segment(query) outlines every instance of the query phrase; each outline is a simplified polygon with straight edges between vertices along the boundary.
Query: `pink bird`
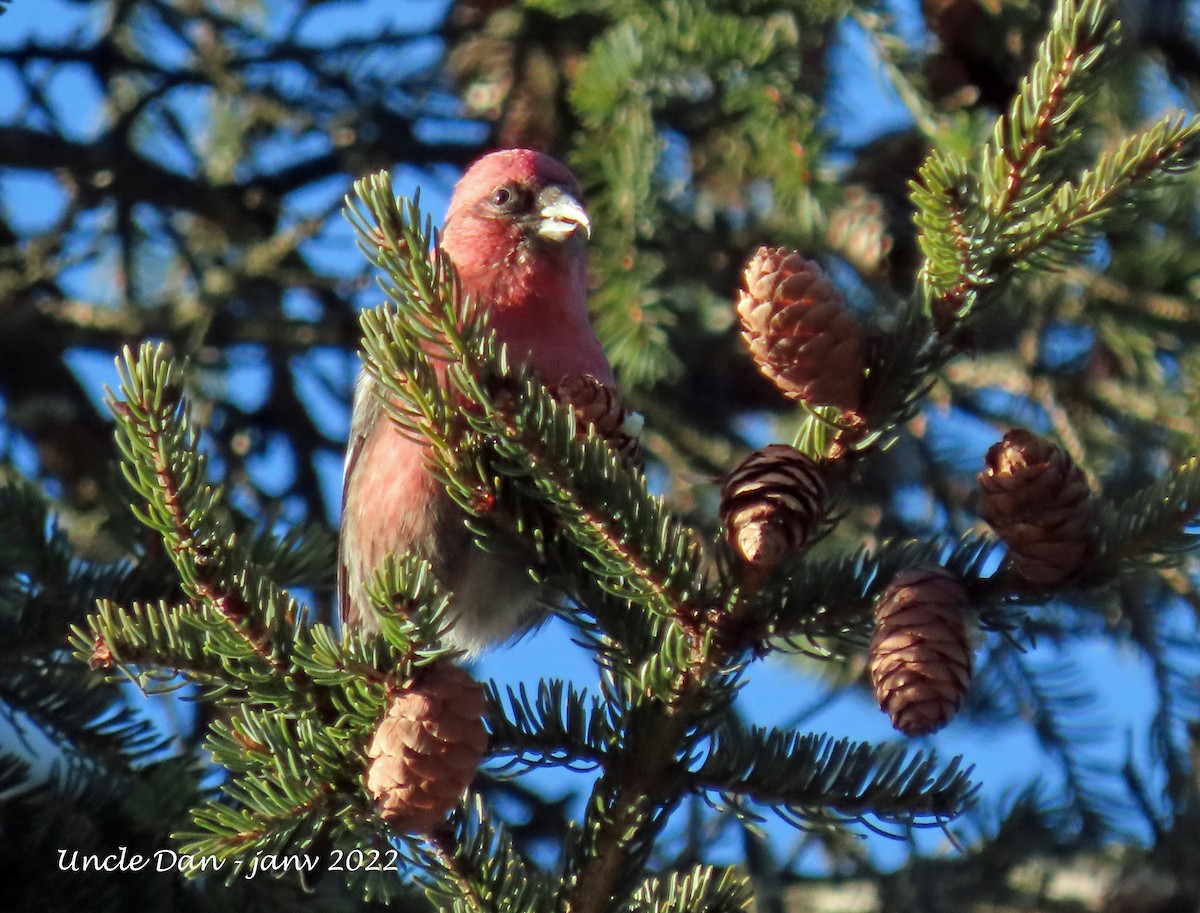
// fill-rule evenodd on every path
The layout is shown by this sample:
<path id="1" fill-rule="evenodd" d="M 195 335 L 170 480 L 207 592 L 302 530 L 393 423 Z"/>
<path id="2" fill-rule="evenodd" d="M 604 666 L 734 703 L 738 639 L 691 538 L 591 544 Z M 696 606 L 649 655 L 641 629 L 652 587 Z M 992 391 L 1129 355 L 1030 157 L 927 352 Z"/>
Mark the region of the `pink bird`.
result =
<path id="1" fill-rule="evenodd" d="M 488 307 L 492 327 L 513 356 L 525 357 L 542 382 L 552 387 L 569 375 L 588 374 L 611 386 L 612 372 L 589 320 L 586 305 L 585 239 L 591 232 L 577 180 L 565 165 L 535 150 L 515 149 L 491 153 L 474 162 L 456 185 L 443 227 L 442 246 L 456 267 L 464 290 Z M 377 626 L 363 588 L 386 555 L 415 549 L 431 562 L 441 582 L 452 591 L 457 618 L 449 636 L 454 645 L 470 653 L 508 638 L 538 618 L 538 593 L 520 556 L 486 552 L 474 546 L 463 515 L 428 469 L 426 445 L 406 438 L 385 416 L 373 391 L 374 383 L 364 372 L 357 383 L 345 471 L 339 563 L 339 600 L 343 623 L 371 630 Z"/>

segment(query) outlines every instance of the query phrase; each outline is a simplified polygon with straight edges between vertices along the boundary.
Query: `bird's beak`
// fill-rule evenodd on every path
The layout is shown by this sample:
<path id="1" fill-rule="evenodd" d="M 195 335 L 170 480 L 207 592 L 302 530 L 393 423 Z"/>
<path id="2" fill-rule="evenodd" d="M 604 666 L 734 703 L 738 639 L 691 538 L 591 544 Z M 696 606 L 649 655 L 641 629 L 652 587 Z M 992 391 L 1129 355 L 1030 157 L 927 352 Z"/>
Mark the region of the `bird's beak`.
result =
<path id="1" fill-rule="evenodd" d="M 581 228 L 586 238 L 590 238 L 590 220 L 581 202 L 575 197 L 560 187 L 552 185 L 543 190 L 538 196 L 538 221 L 536 229 L 538 235 L 554 242 L 563 242 Z"/>

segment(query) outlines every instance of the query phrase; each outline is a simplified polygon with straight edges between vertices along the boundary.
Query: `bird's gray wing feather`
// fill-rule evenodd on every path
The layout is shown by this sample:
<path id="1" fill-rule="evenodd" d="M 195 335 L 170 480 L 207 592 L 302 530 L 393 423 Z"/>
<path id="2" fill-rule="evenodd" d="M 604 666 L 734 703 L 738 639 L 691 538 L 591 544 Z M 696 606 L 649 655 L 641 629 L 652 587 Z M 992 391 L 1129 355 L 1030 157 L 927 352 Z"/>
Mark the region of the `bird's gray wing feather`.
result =
<path id="1" fill-rule="evenodd" d="M 375 383 L 364 370 L 360 374 L 356 384 L 352 415 L 351 429 L 344 466 L 342 500 L 343 510 L 346 503 L 350 484 L 362 449 L 381 413 L 381 406 L 375 393 Z M 343 625 L 355 621 L 350 617 L 351 609 L 349 594 L 349 574 L 344 552 L 347 535 L 347 520 L 343 514 L 338 558 L 337 583 L 339 617 Z"/>

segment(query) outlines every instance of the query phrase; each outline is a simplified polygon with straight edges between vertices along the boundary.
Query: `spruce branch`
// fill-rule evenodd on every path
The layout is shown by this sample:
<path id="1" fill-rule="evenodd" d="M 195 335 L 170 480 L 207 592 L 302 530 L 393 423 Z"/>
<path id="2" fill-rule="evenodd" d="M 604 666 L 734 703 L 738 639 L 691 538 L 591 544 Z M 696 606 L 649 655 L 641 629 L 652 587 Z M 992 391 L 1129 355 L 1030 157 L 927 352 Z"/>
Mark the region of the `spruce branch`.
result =
<path id="1" fill-rule="evenodd" d="M 976 603 L 982 606 L 1007 594 L 1007 582 L 1002 583 L 986 573 L 999 545 L 993 537 L 968 534 L 956 541 L 936 538 L 887 540 L 874 549 L 866 548 L 819 558 L 804 558 L 780 567 L 764 586 L 745 603 L 746 617 L 758 619 L 769 637 L 781 638 L 788 647 L 822 656 L 828 655 L 827 641 L 843 640 L 852 647 L 864 643 L 873 601 L 895 575 L 903 569 L 929 563 L 945 565 L 963 580 Z M 988 609 L 983 615 L 989 625 L 1002 630 L 1012 626 L 1012 620 L 996 609 Z"/>
<path id="2" fill-rule="evenodd" d="M 216 797 L 193 812 L 194 829 L 177 835 L 185 852 L 231 860 L 243 867 L 256 852 L 279 853 L 325 840 L 331 845 L 366 847 L 380 842 L 381 822 L 373 798 L 363 787 L 368 742 L 395 691 L 402 688 L 418 668 L 446 656 L 438 638 L 448 623 L 449 599 L 433 579 L 427 563 L 411 555 L 386 560 L 368 590 L 382 614 L 383 637 L 337 639 L 326 625 L 304 625 L 300 606 L 249 558 L 262 553 L 294 557 L 305 549 L 294 537 L 270 546 L 257 534 L 246 547 L 229 531 L 221 490 L 207 483 L 205 462 L 182 395 L 180 374 L 160 348 L 145 346 L 136 357 L 126 352 L 120 398 L 110 394 L 109 401 L 118 421 L 118 440 L 125 455 L 124 471 L 139 498 L 137 517 L 162 535 L 189 598 L 184 604 L 135 605 L 126 609 L 105 601 L 72 638 L 79 656 L 105 666 L 132 664 L 143 682 L 164 682 L 179 674 L 200 686 L 205 695 L 233 705 L 228 715 L 213 723 L 206 748 L 231 774 Z M 377 873 L 365 876 L 367 892 L 386 894 L 396 886 Z"/>
<path id="3" fill-rule="evenodd" d="M 28 761 L 11 754 L 3 753 L 0 757 L 0 794 L 7 793 L 26 782 L 31 766 Z"/>
<path id="4" fill-rule="evenodd" d="M 318 625 L 297 630 L 290 677 L 308 683 L 291 703 L 262 701 L 258 691 L 238 702 L 228 716 L 213 723 L 205 748 L 232 776 L 221 788 L 222 796 L 193 811 L 194 828 L 177 835 L 183 852 L 235 860 L 236 867 L 244 866 L 255 853 L 283 853 L 313 845 L 387 849 L 373 799 L 363 787 L 367 742 L 384 714 L 390 694 L 401 685 L 399 678 L 413 667 L 390 650 L 385 639 L 337 641 L 326 626 Z M 384 872 L 361 872 L 366 892 L 386 894 L 395 889 L 394 879 L 383 878 Z"/>
<path id="5" fill-rule="evenodd" d="M 43 491 L 8 466 L 0 466 L 0 726 L 7 751 L 0 748 L 0 816 L 31 852 L 45 845 L 36 817 L 31 825 L 24 809 L 43 808 L 42 819 L 64 820 L 59 803 L 89 801 L 102 802 L 137 791 L 172 746 L 172 736 L 147 716 L 120 689 L 93 674 L 62 648 L 64 631 L 79 623 L 101 594 L 127 596 L 139 582 L 129 562 L 98 563 L 85 557 Z"/>
<path id="6" fill-rule="evenodd" d="M 571 88 L 571 101 L 593 142 L 579 142 L 571 162 L 581 178 L 597 228 L 598 243 L 593 247 L 593 266 L 609 278 L 588 303 L 596 316 L 596 328 L 612 363 L 629 385 L 648 385 L 674 372 L 679 362 L 668 346 L 667 331 L 673 318 L 656 289 L 662 268 L 662 258 L 646 249 L 655 229 L 647 215 L 655 206 L 655 172 L 664 143 L 657 134 L 647 84 L 660 73 L 664 55 L 660 43 L 666 28 L 652 29 L 644 17 L 614 25 L 592 47 Z M 619 184 L 610 178 L 621 175 Z"/>
<path id="7" fill-rule="evenodd" d="M 234 691 L 246 693 L 231 684 L 218 651 L 206 650 L 206 641 L 228 630 L 226 619 L 203 604 L 135 603 L 125 608 L 106 599 L 96 604 L 96 613 L 88 619 L 86 628 L 73 626 L 71 640 L 77 655 L 96 668 L 124 667 L 133 669 L 134 678 L 144 690 L 152 691 L 180 686 L 178 675 L 182 673 L 214 697 Z"/>
<path id="8" fill-rule="evenodd" d="M 901 322 L 889 339 L 890 345 L 878 354 L 871 371 L 864 418 L 865 431 L 860 431 L 853 443 L 855 454 L 863 455 L 884 450 L 894 442 L 900 429 L 918 413 L 935 381 L 936 371 L 953 357 L 957 350 L 934 332 L 945 315 L 935 316 L 933 321 L 920 308 L 911 306 L 906 309 Z"/>
<path id="9" fill-rule="evenodd" d="M 1112 19 L 1109 0 L 1061 0 L 1055 7 L 1048 31 L 1039 46 L 1032 72 L 1023 79 L 1007 114 L 997 119 L 978 171 L 983 181 L 981 188 L 984 209 L 989 221 L 1001 228 L 1021 218 L 1024 213 L 1041 206 L 1061 173 L 1056 159 L 1075 133 L 1075 122 L 1105 54 L 1117 44 L 1117 23 Z"/>
<path id="10" fill-rule="evenodd" d="M 1060 760 L 1065 779 L 1059 790 L 1062 806 L 1058 813 L 1070 816 L 1069 826 L 1092 838 L 1121 829 L 1121 822 L 1130 820 L 1130 807 L 1126 797 L 1114 794 L 1111 788 L 1120 780 L 1119 766 L 1087 756 L 1081 748 L 1101 739 L 1107 728 L 1106 721 L 1097 711 L 1095 696 L 1086 685 L 1086 677 L 1074 662 L 1060 655 L 1053 664 L 1035 665 L 1015 649 L 1006 648 L 997 656 L 996 671 L 1002 680 L 1006 699 L 1024 717 L 1029 719 L 1041 743 Z"/>
<path id="11" fill-rule="evenodd" d="M 721 637 L 723 625 L 739 626 L 736 615 L 728 613 L 700 631 L 684 631 L 673 624 L 667 626 L 658 649 L 644 661 L 635 677 L 610 683 L 611 691 L 625 696 L 617 705 L 625 708 L 621 724 L 623 750 L 615 754 L 592 791 L 585 820 L 568 856 L 567 891 L 571 910 L 581 913 L 599 913 L 631 896 L 634 875 L 645 862 L 660 831 L 688 790 L 687 769 L 703 741 L 718 727 L 735 694 L 738 676 L 744 668 L 745 637 Z"/>
<path id="12" fill-rule="evenodd" d="M 363 637 L 354 632 L 345 632 L 340 638 L 327 626 L 317 625 L 306 629 L 297 636 L 293 653 L 297 668 L 304 671 L 315 684 L 340 689 L 350 684 L 361 684 L 392 686 L 410 676 L 414 665 L 408 662 L 409 654 L 401 653 L 402 658 L 397 666 L 397 656 L 387 638 Z M 372 723 L 380 708 L 372 701 L 367 705 Z M 353 705 L 341 704 L 338 709 L 342 713 L 355 712 Z"/>
<path id="13" fill-rule="evenodd" d="M 1184 657 L 1194 657 L 1198 651 L 1195 644 L 1180 644 L 1169 632 L 1170 625 L 1136 578 L 1122 580 L 1118 586 L 1123 615 L 1129 619 L 1131 639 L 1141 647 L 1151 665 L 1157 700 L 1157 707 L 1150 728 L 1151 747 L 1167 772 L 1167 791 L 1177 802 L 1186 803 L 1188 791 L 1195 788 L 1188 746 L 1173 737 L 1173 733 L 1200 714 L 1200 696 L 1191 686 L 1191 673 Z M 1147 821 L 1156 821 L 1156 815 L 1145 813 L 1155 805 L 1142 802 L 1147 794 L 1131 788 Z M 1169 579 L 1171 569 L 1159 568 L 1159 575 Z M 1131 760 L 1126 764 L 1126 778 L 1130 776 Z"/>
<path id="14" fill-rule="evenodd" d="M 802 828 L 871 817 L 886 823 L 920 824 L 921 816 L 932 818 L 936 827 L 960 813 L 972 803 L 976 788 L 969 779 L 972 768 L 963 769 L 960 756 L 940 770 L 935 755 L 918 752 L 911 755 L 903 744 L 875 746 L 846 739 L 834 740 L 826 736 L 755 728 L 742 732 L 721 729 L 708 748 L 707 756 L 693 775 L 695 787 L 717 793 L 730 802 L 745 800 L 774 809 L 783 820 Z"/>
<path id="15" fill-rule="evenodd" d="M 30 573 L 40 566 L 54 572 L 69 572 L 72 563 L 73 553 L 44 493 L 34 484 L 18 476 L 4 477 L 0 489 L 0 566 L 11 573 Z"/>
<path id="16" fill-rule="evenodd" d="M 299 787 L 291 780 L 287 789 L 265 777 L 243 777 L 223 787 L 228 801 L 214 800 L 192 812 L 194 830 L 184 831 L 174 835 L 184 854 L 234 861 L 236 866 L 227 877 L 234 878 L 247 859 L 259 854 L 282 854 L 291 851 L 299 834 L 314 834 L 328 815 L 325 801 L 331 789 L 313 781 Z"/>
<path id="17" fill-rule="evenodd" d="M 1196 533 L 1190 527 L 1200 510 L 1200 458 L 1192 457 L 1170 474 L 1117 504 L 1107 506 L 1101 517 L 1100 531 L 1093 566 L 1100 568 L 1111 568 L 1123 562 L 1151 561 L 1169 565 L 1178 562 L 1183 555 L 1194 550 L 1200 543 Z"/>
<path id="18" fill-rule="evenodd" d="M 453 817 L 452 826 L 424 843 L 409 842 L 406 850 L 419 867 L 417 876 L 430 900 L 440 909 L 448 908 L 463 913 L 489 913 L 496 910 L 549 911 L 555 909 L 551 885 L 545 875 L 528 865 L 517 850 L 507 829 L 490 818 L 481 800 L 477 796 Z"/>
<path id="19" fill-rule="evenodd" d="M 585 593 L 586 605 L 570 605 L 559 610 L 578 630 L 581 644 L 593 651 L 600 673 L 600 691 L 603 700 L 614 708 L 614 714 L 626 712 L 640 701 L 644 695 L 652 693 L 662 695 L 670 692 L 669 682 L 664 688 L 661 677 L 655 677 L 653 688 L 647 685 L 644 673 L 648 663 L 661 654 L 668 637 L 677 645 L 681 634 L 686 642 L 687 634 L 676 627 L 676 619 L 639 611 L 624 600 L 594 586 L 591 591 Z"/>
<path id="20" fill-rule="evenodd" d="M 1062 184 L 1047 203 L 1027 221 L 1012 230 L 1010 245 L 1004 256 L 1022 268 L 1055 268 L 1064 264 L 1149 194 L 1159 189 L 1165 181 L 1195 167 L 1200 158 L 1200 118 L 1167 117 L 1149 129 L 1125 138 L 1116 150 L 1102 155 L 1094 167 L 1086 171 L 1075 181 Z"/>
<path id="21" fill-rule="evenodd" d="M 994 303 L 1018 270 L 1060 268 L 1081 255 L 1097 234 L 1168 179 L 1195 166 L 1200 159 L 1200 123 L 1171 118 L 1129 138 L 1072 181 L 1066 179 L 1063 152 L 1078 145 L 1078 115 L 1104 55 L 1117 39 L 1107 0 L 1059 0 L 1031 73 L 1022 83 L 1008 113 L 997 120 L 990 141 L 974 166 L 947 137 L 928 155 L 910 191 L 924 260 L 920 272 L 922 306 L 931 325 L 923 325 L 915 301 L 873 373 L 867 409 L 871 434 L 855 444 L 858 454 L 887 443 L 897 426 L 912 416 L 932 376 L 958 354 L 965 338 L 957 333 L 979 309 Z"/>
<path id="22" fill-rule="evenodd" d="M 981 220 L 970 188 L 975 178 L 969 165 L 962 155 L 947 149 L 934 148 L 920 167 L 917 179 L 910 184 L 910 197 L 915 210 L 914 222 L 918 230 L 918 243 L 924 258 L 919 275 L 924 297 L 939 329 L 945 330 L 957 319 L 971 310 L 980 291 L 989 285 L 981 243 L 976 237 L 974 225 Z"/>
<path id="23" fill-rule="evenodd" d="M 528 381 L 512 411 L 503 410 L 474 425 L 482 432 L 503 432 L 495 437 L 496 469 L 508 472 L 514 489 L 552 514 L 558 528 L 588 558 L 580 571 L 593 577 L 615 596 L 669 617 L 679 617 L 704 597 L 704 551 L 697 534 L 669 511 L 661 497 L 650 495 L 645 477 L 618 458 L 607 444 L 593 435 L 582 439 L 577 435 L 574 416 L 542 387 Z M 531 467 L 533 472 L 521 472 L 519 467 Z"/>
<path id="24" fill-rule="evenodd" d="M 487 717 L 490 751 L 493 756 L 511 755 L 510 765 L 519 770 L 543 766 L 566 766 L 575 769 L 592 769 L 605 763 L 617 742 L 616 728 L 605 705 L 559 680 L 539 682 L 536 696 L 531 696 L 525 685 L 507 689 L 503 696 L 492 683 L 484 687 L 490 711 Z"/>
<path id="25" fill-rule="evenodd" d="M 336 551 L 336 537 L 325 523 L 309 523 L 292 526 L 279 534 L 271 523 L 260 522 L 249 531 L 239 536 L 239 545 L 242 550 L 244 564 L 269 569 L 271 577 L 282 585 L 317 587 L 332 584 L 334 576 L 334 565 L 330 558 Z"/>
<path id="26" fill-rule="evenodd" d="M 736 691 L 737 675 L 744 666 L 736 659 L 746 648 L 742 639 L 725 640 L 711 627 L 701 636 L 668 636 L 681 632 L 672 624 L 658 649 L 642 665 L 642 676 L 610 683 L 611 691 L 625 696 L 617 704 L 624 708 L 620 729 L 622 750 L 614 754 L 592 791 L 585 820 L 569 851 L 566 880 L 569 908 L 577 913 L 599 913 L 628 898 L 635 887 L 633 878 L 645 862 L 659 833 L 687 791 L 687 767 L 699 746 L 719 724 Z"/>
<path id="27" fill-rule="evenodd" d="M 1155 328 L 1163 328 L 1184 336 L 1190 341 L 1195 341 L 1197 330 L 1191 310 L 1191 302 L 1186 296 L 1136 289 L 1110 275 L 1103 275 L 1088 266 L 1069 268 L 1063 276 L 1065 281 L 1081 285 L 1091 301 L 1110 309 L 1124 321 L 1146 319 Z"/>
<path id="28" fill-rule="evenodd" d="M 167 356 L 164 348 L 146 343 L 136 354 L 126 347 L 118 364 L 121 380 L 119 396 L 108 390 L 106 400 L 117 421 L 116 439 L 124 458 L 121 469 L 140 501 L 131 510 L 144 525 L 160 533 L 186 593 L 216 611 L 243 642 L 248 660 L 277 671 L 282 668 L 271 628 L 282 619 L 254 613 L 244 585 L 250 582 L 243 576 L 239 581 L 232 541 L 224 537 L 217 519 L 222 503 L 221 491 L 207 482 L 207 462 L 200 450 L 184 399 L 181 373 Z"/>
<path id="29" fill-rule="evenodd" d="M 438 582 L 428 561 L 412 553 L 397 556 L 388 556 L 374 573 L 366 588 L 368 600 L 376 612 L 380 632 L 395 652 L 410 661 L 413 669 L 431 664 L 444 657 L 452 655 L 453 651 L 444 645 L 444 635 L 453 623 L 452 597 Z"/>
<path id="30" fill-rule="evenodd" d="M 637 911 L 654 910 L 658 913 L 740 913 L 750 908 L 751 900 L 750 888 L 745 877 L 731 868 L 719 869 L 709 865 L 698 865 L 686 872 L 673 872 L 665 876 L 654 876 L 647 879 L 640 885 L 625 909 L 632 913 Z"/>
<path id="31" fill-rule="evenodd" d="M 957 541 L 933 539 L 889 540 L 874 548 L 820 557 L 804 557 L 784 564 L 741 606 L 746 625 L 780 641 L 780 646 L 824 657 L 839 643 L 851 648 L 863 643 L 874 598 L 899 570 L 928 562 L 946 565 L 964 582 L 985 626 L 1005 633 L 1021 625 L 1012 607 L 1019 601 L 1040 601 L 1048 591 L 1026 584 L 1007 573 L 995 574 L 990 571 L 1000 544 L 990 535 L 966 534 Z M 1190 526 L 1200 509 L 1200 461 L 1193 457 L 1173 473 L 1119 503 L 1102 502 L 1096 545 L 1081 578 L 1084 585 L 1108 578 L 1123 565 L 1146 563 L 1163 566 L 1176 564 L 1197 547 L 1197 536 Z"/>
<path id="32" fill-rule="evenodd" d="M 63 753 L 68 763 L 100 771 L 103 778 L 125 777 L 139 764 L 162 752 L 170 740 L 150 721 L 126 704 L 113 702 L 111 694 L 83 675 L 79 666 L 50 666 L 37 671 L 18 667 L 0 676 L 0 717 L 28 752 L 34 750 L 26 740 L 26 732 L 36 731 Z"/>
<path id="33" fill-rule="evenodd" d="M 474 874 L 457 851 L 457 847 L 441 833 L 431 838 L 427 847 L 418 847 L 417 861 L 422 870 L 418 878 L 428 896 L 435 904 L 448 905 L 458 913 L 487 913 L 488 907 L 478 888 Z"/>
<path id="34" fill-rule="evenodd" d="M 939 334 L 944 334 L 987 301 L 1020 269 L 1056 267 L 1080 256 L 1092 236 L 1114 218 L 1120 208 L 1159 184 L 1163 178 L 1195 166 L 1198 154 L 1195 124 L 1169 119 L 1128 139 L 1073 182 L 1066 181 L 1060 153 L 1079 144 L 1075 122 L 1104 53 L 1115 43 L 1116 31 L 1107 0 L 1059 0 L 1032 72 L 1024 81 L 1008 113 L 997 120 L 990 141 L 975 168 L 960 155 L 945 148 L 932 151 L 911 190 L 924 260 L 921 272 L 923 293 Z"/>

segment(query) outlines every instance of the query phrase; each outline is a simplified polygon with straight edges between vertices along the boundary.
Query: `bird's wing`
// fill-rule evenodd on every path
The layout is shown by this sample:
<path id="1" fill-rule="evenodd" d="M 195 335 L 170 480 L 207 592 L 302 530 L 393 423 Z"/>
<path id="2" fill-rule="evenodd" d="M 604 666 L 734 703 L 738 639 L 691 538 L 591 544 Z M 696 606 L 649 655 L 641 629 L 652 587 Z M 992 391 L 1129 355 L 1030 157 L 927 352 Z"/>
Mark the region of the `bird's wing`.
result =
<path id="1" fill-rule="evenodd" d="M 374 383 L 364 370 L 360 375 L 356 384 L 351 425 L 352 432 L 347 447 L 343 478 L 342 505 L 345 509 L 350 486 L 360 454 L 379 417 L 380 408 L 374 393 Z M 352 620 L 348 617 L 350 609 L 349 590 L 349 573 L 343 552 L 345 539 L 346 517 L 342 516 L 342 535 L 340 539 L 337 573 L 337 583 L 339 618 L 343 625 Z"/>

